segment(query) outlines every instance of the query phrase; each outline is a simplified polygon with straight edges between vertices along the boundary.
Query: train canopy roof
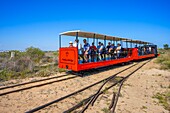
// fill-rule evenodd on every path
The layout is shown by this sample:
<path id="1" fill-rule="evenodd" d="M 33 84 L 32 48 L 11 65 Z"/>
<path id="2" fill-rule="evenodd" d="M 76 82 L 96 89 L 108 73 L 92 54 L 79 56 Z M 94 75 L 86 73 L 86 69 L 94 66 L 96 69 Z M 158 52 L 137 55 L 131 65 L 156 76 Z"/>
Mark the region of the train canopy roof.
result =
<path id="1" fill-rule="evenodd" d="M 151 43 L 138 40 L 131 40 L 129 39 L 125 41 L 130 42 L 138 44 L 153 44 Z"/>
<path id="2" fill-rule="evenodd" d="M 112 36 L 105 35 L 96 33 L 82 31 L 78 30 L 73 30 L 75 31 L 69 31 L 60 33 L 60 35 L 72 36 L 76 36 L 78 32 L 78 37 L 93 38 L 95 37 L 95 39 L 99 39 L 104 40 L 104 39 L 109 40 L 122 41 L 126 42 L 130 42 L 138 44 L 150 44 L 152 43 L 137 40 L 133 40 L 125 38 L 123 38 Z"/>

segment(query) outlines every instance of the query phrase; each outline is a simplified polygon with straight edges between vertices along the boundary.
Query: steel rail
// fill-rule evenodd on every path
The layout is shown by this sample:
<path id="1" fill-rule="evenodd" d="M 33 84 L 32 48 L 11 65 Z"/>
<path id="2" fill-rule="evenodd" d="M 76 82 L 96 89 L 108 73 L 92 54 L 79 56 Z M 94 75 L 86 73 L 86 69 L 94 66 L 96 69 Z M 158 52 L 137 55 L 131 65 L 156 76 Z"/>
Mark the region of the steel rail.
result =
<path id="1" fill-rule="evenodd" d="M 100 95 L 104 93 L 104 91 L 109 89 L 114 86 L 117 85 L 117 84 L 122 82 L 123 83 L 126 79 L 137 71 L 141 68 L 147 63 L 151 61 L 149 60 L 150 61 L 146 62 L 140 66 L 132 72 L 125 77 L 120 80 L 116 82 L 112 85 L 105 89 L 105 90 L 101 91 L 101 89 L 106 83 L 106 82 L 110 81 L 111 79 L 106 81 L 104 84 L 103 82 L 103 85 L 98 89 L 100 90 L 96 91 L 98 92 L 85 99 L 76 105 L 69 109 L 65 111 L 64 112 L 64 113 L 68 113 L 82 106 L 84 105 L 82 104 L 86 104 L 86 105 L 80 112 L 80 113 L 84 113 L 84 112 L 93 101 L 93 105 L 94 103 L 98 97 Z M 110 106 L 112 107 L 116 106 L 114 105 Z M 112 97 L 117 98 L 115 96 Z"/>
<path id="2" fill-rule="evenodd" d="M 118 91 L 116 95 L 114 94 L 113 98 L 111 99 L 115 101 L 112 101 L 111 105 L 113 106 L 110 106 L 110 108 L 111 110 L 112 108 L 111 113 L 114 113 L 118 100 L 119 95 L 120 97 L 120 92 L 124 82 L 126 79 L 124 79 L 124 80 L 120 82 L 120 85 Z"/>
<path id="3" fill-rule="evenodd" d="M 43 79 L 33 81 L 27 82 L 22 83 L 8 86 L 2 87 L 0 89 L 1 90 L 9 88 L 11 88 L 24 85 L 34 83 L 43 81 L 52 79 L 56 78 L 60 78 L 66 76 L 68 76 L 68 74 L 65 75 L 57 76 Z"/>
<path id="4" fill-rule="evenodd" d="M 50 84 L 57 82 L 59 82 L 71 79 L 78 77 L 79 76 L 73 76 L 75 77 L 71 77 L 62 79 L 49 82 L 48 82 L 41 84 L 36 85 L 28 87 L 18 89 L 6 92 L 2 93 L 0 93 L 0 97 L 1 96 L 12 93 L 21 91 L 33 88 L 42 86 Z"/>
<path id="5" fill-rule="evenodd" d="M 40 106 L 33 109 L 29 111 L 25 112 L 26 113 L 31 113 L 37 111 L 46 107 L 52 104 L 56 103 L 69 97 L 81 92 L 85 90 L 98 84 L 102 82 L 107 79 L 109 78 L 106 78 L 106 79 L 99 81 L 93 84 L 81 89 L 77 91 L 67 95 L 55 100 Z"/>
<path id="6" fill-rule="evenodd" d="M 151 59 L 149 60 L 142 65 L 140 67 L 135 70 L 135 72 L 133 72 L 126 77 L 125 76 L 124 81 L 123 79 L 120 83 L 119 89 L 116 95 L 115 100 L 112 107 L 112 111 L 110 112 L 114 113 L 115 111 L 115 110 L 118 100 L 120 93 L 122 87 L 124 82 L 134 73 L 145 65 L 149 62 L 151 61 Z"/>
<path id="7" fill-rule="evenodd" d="M 72 93 L 57 99 L 43 105 L 37 107 L 31 110 L 24 112 L 26 113 L 30 113 L 35 112 L 48 106 L 52 104 L 56 103 L 65 99 L 69 97 L 79 93 L 85 90 L 98 84 L 105 81 L 110 78 L 119 74 L 127 70 L 128 69 L 129 69 L 135 66 L 136 65 L 138 64 L 135 64 L 131 66 L 118 72 L 115 74 L 109 77 L 99 81 L 90 85 L 86 87 L 76 91 Z"/>

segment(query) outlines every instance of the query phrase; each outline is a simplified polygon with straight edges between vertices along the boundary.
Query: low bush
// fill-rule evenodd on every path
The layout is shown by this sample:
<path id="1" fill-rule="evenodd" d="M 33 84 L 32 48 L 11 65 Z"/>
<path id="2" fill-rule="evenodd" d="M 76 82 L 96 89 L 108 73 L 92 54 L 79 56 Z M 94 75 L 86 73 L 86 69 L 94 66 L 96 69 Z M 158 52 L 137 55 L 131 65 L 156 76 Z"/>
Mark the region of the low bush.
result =
<path id="1" fill-rule="evenodd" d="M 53 55 L 58 57 L 59 56 L 59 52 L 57 51 L 52 53 L 54 54 Z"/>
<path id="2" fill-rule="evenodd" d="M 30 56 L 31 60 L 32 60 L 36 63 L 39 63 L 42 58 L 44 57 L 45 53 L 46 52 L 44 52 L 38 48 L 30 47 L 26 49 L 26 55 Z"/>
<path id="3" fill-rule="evenodd" d="M 162 93 L 158 93 L 153 96 L 153 98 L 154 98 L 158 99 L 160 104 L 167 110 L 170 111 L 170 92 L 166 92 Z"/>
<path id="4" fill-rule="evenodd" d="M 4 81 L 12 79 L 21 78 L 31 77 L 36 76 L 42 76 L 40 77 L 48 76 L 55 73 L 60 72 L 65 72 L 65 69 L 59 69 L 57 68 L 58 62 L 58 51 L 56 52 L 53 51 L 47 52 L 46 53 L 38 48 L 30 47 L 26 49 L 25 52 L 21 52 L 17 50 L 13 50 L 6 52 L 0 52 L 0 81 Z M 11 56 L 12 51 L 14 53 L 12 57 Z"/>
<path id="5" fill-rule="evenodd" d="M 58 72 L 62 73 L 60 72 L 66 72 L 66 70 L 62 68 L 58 68 Z"/>
<path id="6" fill-rule="evenodd" d="M 0 73 L 0 81 L 4 81 L 9 80 L 12 78 L 14 78 L 12 77 L 16 74 L 15 73 L 14 71 L 5 70 L 1 70 Z"/>
<path id="7" fill-rule="evenodd" d="M 7 52 L 1 52 L 0 55 L 0 80 L 9 80 L 15 78 L 24 78 L 30 75 L 30 73 L 34 74 L 34 69 L 35 65 L 39 64 L 41 59 L 43 58 L 45 53 L 41 50 L 38 48 L 31 47 L 27 48 L 25 52 L 21 52 L 16 50 L 14 50 Z M 11 56 L 11 52 L 14 52 L 14 56 L 12 58 Z M 44 77 L 47 74 L 43 74 Z"/>
<path id="8" fill-rule="evenodd" d="M 49 70 L 45 69 L 41 70 L 36 73 L 36 76 L 44 77 L 52 75 L 51 74 L 51 72 Z"/>
<path id="9" fill-rule="evenodd" d="M 159 50 L 160 55 L 161 56 L 157 57 L 156 63 L 162 64 L 161 65 L 161 69 L 170 69 L 170 50 L 166 50 L 160 49 L 162 50 Z"/>

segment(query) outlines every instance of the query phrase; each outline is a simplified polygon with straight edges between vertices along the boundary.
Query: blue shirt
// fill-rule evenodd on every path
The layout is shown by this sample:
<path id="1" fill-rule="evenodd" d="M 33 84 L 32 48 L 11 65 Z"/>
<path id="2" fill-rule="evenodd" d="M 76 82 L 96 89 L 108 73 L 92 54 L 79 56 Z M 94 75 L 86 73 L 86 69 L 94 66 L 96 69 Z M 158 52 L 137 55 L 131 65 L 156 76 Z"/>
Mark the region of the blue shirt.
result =
<path id="1" fill-rule="evenodd" d="M 97 49 L 100 49 L 101 46 L 99 45 L 98 44 Z"/>
<path id="2" fill-rule="evenodd" d="M 91 44 L 87 43 L 85 44 L 84 45 L 84 51 L 89 50 L 90 49 L 90 45 Z"/>
<path id="3" fill-rule="evenodd" d="M 110 48 L 114 49 L 118 48 L 116 46 L 111 46 Z"/>

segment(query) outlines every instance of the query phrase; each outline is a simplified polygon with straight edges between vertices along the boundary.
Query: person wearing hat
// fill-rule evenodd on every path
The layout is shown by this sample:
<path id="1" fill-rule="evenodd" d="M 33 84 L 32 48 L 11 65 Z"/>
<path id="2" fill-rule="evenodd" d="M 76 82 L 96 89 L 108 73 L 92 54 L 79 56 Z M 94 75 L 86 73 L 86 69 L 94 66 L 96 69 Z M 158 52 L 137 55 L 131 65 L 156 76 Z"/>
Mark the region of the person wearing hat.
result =
<path id="1" fill-rule="evenodd" d="M 73 47 L 73 42 L 71 41 L 68 43 L 70 44 L 69 47 Z"/>

